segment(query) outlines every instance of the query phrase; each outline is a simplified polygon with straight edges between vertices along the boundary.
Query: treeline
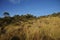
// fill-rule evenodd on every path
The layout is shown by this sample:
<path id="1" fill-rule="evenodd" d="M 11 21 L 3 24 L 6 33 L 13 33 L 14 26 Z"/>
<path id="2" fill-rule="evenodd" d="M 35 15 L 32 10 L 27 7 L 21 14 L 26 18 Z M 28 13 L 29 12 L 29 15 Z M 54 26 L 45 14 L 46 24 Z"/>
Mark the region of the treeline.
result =
<path id="1" fill-rule="evenodd" d="M 21 22 L 21 21 L 25 22 L 29 20 L 36 19 L 37 17 L 30 14 L 22 15 L 14 15 L 12 18 L 8 12 L 5 12 L 3 13 L 4 17 L 2 18 L 0 18 L 0 27 L 9 25 L 10 24 L 16 23 L 17 22 Z"/>
<path id="2" fill-rule="evenodd" d="M 40 18 L 44 18 L 51 17 L 59 17 L 60 19 L 60 12 L 56 12 L 58 13 L 53 13 L 48 15 L 42 16 L 38 17 Z"/>
<path id="3" fill-rule="evenodd" d="M 20 21 L 25 22 L 29 20 L 41 18 L 48 17 L 57 17 L 55 16 L 60 17 L 60 12 L 51 14 L 52 15 L 43 16 L 37 17 L 30 14 L 22 15 L 15 15 L 12 17 L 11 17 L 9 12 L 5 12 L 3 13 L 4 17 L 2 18 L 0 18 L 0 27 L 9 25 L 10 24 L 17 23 L 18 22 L 22 22 Z"/>

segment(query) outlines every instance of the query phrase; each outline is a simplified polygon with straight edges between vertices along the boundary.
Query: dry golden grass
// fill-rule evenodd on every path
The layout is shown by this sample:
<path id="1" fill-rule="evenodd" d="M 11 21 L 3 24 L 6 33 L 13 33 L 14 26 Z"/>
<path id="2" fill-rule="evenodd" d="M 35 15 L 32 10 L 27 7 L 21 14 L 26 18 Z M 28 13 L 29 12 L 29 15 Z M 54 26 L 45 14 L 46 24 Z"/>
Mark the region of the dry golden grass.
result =
<path id="1" fill-rule="evenodd" d="M 60 18 L 58 17 L 48 17 L 46 18 L 40 18 L 36 20 L 34 19 L 35 20 L 30 20 L 27 22 L 22 22 L 22 24 L 18 26 L 19 25 L 16 26 L 12 25 L 12 24 L 8 26 L 5 27 L 6 33 L 5 34 L 1 34 L 0 39 L 1 40 L 14 40 L 14 38 L 12 37 L 14 37 L 18 40 L 20 39 L 21 40 L 60 40 Z M 16 38 L 17 36 L 19 38 Z M 15 36 L 16 36 L 16 37 L 15 37 Z"/>

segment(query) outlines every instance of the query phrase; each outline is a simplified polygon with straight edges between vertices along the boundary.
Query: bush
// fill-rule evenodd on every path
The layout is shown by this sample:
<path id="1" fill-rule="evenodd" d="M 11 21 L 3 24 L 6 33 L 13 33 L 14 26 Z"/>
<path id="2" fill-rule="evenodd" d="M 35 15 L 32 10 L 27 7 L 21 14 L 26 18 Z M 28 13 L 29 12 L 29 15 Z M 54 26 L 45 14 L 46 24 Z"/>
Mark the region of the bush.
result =
<path id="1" fill-rule="evenodd" d="M 1 34 L 5 34 L 6 32 L 6 31 L 3 26 L 1 29 Z"/>
<path id="2" fill-rule="evenodd" d="M 16 36 L 15 36 L 10 39 L 12 40 L 20 40 L 20 38 Z"/>

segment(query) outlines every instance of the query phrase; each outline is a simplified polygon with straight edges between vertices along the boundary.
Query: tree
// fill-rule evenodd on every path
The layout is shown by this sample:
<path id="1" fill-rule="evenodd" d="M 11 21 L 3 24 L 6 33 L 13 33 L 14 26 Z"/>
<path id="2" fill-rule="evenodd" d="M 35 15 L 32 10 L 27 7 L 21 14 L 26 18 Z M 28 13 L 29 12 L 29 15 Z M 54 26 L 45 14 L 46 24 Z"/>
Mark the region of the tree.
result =
<path id="1" fill-rule="evenodd" d="M 3 14 L 4 16 L 3 21 L 4 25 L 10 24 L 12 20 L 10 16 L 9 12 L 4 12 Z"/>
<path id="2" fill-rule="evenodd" d="M 10 17 L 10 14 L 8 12 L 4 12 L 3 16 L 4 14 L 4 17 Z"/>
<path id="3" fill-rule="evenodd" d="M 37 17 L 30 14 L 27 14 L 25 15 L 27 19 L 34 18 L 35 18 Z"/>
<path id="4" fill-rule="evenodd" d="M 19 22 L 20 20 L 20 16 L 19 15 L 15 15 L 14 17 L 13 15 L 13 22 Z"/>

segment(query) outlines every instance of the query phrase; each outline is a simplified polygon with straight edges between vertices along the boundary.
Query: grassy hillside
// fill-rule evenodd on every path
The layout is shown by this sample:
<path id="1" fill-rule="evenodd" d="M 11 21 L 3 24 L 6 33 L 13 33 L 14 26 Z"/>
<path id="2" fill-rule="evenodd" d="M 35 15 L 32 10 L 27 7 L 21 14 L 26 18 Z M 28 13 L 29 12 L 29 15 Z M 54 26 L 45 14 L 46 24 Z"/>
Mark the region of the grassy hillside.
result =
<path id="1" fill-rule="evenodd" d="M 60 13 L 55 13 L 53 14 L 44 16 L 36 17 L 32 15 L 27 15 L 17 16 L 4 18 L 0 18 L 0 40 L 60 40 Z"/>

